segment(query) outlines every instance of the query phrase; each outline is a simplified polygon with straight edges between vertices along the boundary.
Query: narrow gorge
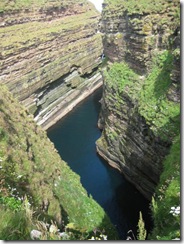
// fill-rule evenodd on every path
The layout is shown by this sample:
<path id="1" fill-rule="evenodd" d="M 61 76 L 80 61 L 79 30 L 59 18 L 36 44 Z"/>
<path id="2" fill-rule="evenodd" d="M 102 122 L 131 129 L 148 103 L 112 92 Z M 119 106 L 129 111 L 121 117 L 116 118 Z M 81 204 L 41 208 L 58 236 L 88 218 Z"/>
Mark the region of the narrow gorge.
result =
<path id="1" fill-rule="evenodd" d="M 78 175 L 72 171 L 59 155 L 52 142 L 48 139 L 46 131 L 68 113 L 81 101 L 102 86 L 103 90 L 98 126 L 102 133 L 96 144 L 97 153 L 122 174 L 150 203 L 154 225 L 152 233 L 143 237 L 139 231 L 139 239 L 162 240 L 180 239 L 180 216 L 172 214 L 172 210 L 180 208 L 180 3 L 176 0 L 128 0 L 104 0 L 102 13 L 98 12 L 89 0 L 40 0 L 1 0 L 0 5 L 0 194 L 0 212 L 3 220 L 0 226 L 0 240 L 30 240 L 30 232 L 34 229 L 39 230 L 36 239 L 49 240 L 84 240 L 92 238 L 114 240 L 119 239 L 116 229 L 103 209 L 84 189 Z"/>

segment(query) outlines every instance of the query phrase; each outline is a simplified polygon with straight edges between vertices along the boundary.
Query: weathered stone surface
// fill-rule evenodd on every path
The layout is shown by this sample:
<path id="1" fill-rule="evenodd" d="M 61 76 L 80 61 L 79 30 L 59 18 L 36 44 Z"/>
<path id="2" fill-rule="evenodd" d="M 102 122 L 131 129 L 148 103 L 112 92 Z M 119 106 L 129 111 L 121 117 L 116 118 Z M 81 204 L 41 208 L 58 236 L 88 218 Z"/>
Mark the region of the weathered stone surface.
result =
<path id="1" fill-rule="evenodd" d="M 177 28 L 177 25 L 175 19 L 177 19 L 176 15 L 179 13 L 179 2 L 175 0 L 171 2 L 163 1 L 154 4 L 154 1 L 146 1 L 146 6 L 142 6 L 142 1 L 139 2 L 133 1 L 113 1 L 106 0 L 102 14 L 102 19 L 100 24 L 102 33 L 104 33 L 103 40 L 104 52 L 111 62 L 125 60 L 129 65 L 129 66 L 140 74 L 145 74 L 149 69 L 150 65 L 150 61 L 155 52 L 168 48 L 169 43 L 168 39 L 170 35 L 172 35 Z"/>
<path id="2" fill-rule="evenodd" d="M 56 112 L 58 105 L 73 93 L 77 95 L 80 89 L 90 92 L 87 85 L 101 61 L 102 45 L 101 33 L 97 33 L 99 14 L 94 8 L 92 4 L 84 0 L 70 1 L 62 1 L 55 0 L 53 1 L 45 1 L 45 4 L 36 3 L 28 7 L 15 7 L 2 6 L 5 1 L 1 3 L 0 7 L 5 9 L 0 14 L 0 47 L 1 64 L 0 67 L 0 82 L 7 85 L 9 89 L 36 117 L 36 121 L 41 125 L 43 120 L 43 114 L 47 114 L 46 117 L 51 120 L 49 116 Z M 46 124 L 45 118 L 43 123 Z M 95 83 L 97 79 L 94 77 Z M 103 83 L 99 80 L 99 84 Z"/>
<path id="3" fill-rule="evenodd" d="M 97 74 L 88 79 L 86 79 L 79 84 L 78 85 L 75 89 L 71 89 L 70 87 L 67 87 L 67 85 L 63 86 L 61 81 L 61 85 L 54 88 L 53 88 L 49 86 L 41 95 L 38 102 L 37 107 L 41 107 L 40 112 L 38 109 L 38 115 L 36 115 L 35 120 L 39 124 L 45 129 L 47 129 L 52 125 L 56 123 L 59 119 L 63 117 L 77 105 L 75 104 L 77 104 L 102 85 L 102 75 L 98 72 Z M 55 89 L 57 91 L 54 93 Z"/>
<path id="4" fill-rule="evenodd" d="M 132 184 L 136 185 L 136 188 L 145 196 L 150 200 L 155 188 L 155 187 L 159 181 L 159 177 L 162 170 L 162 166 L 161 162 L 168 151 L 170 145 L 157 138 L 156 138 L 146 123 L 145 119 L 141 116 L 139 114 L 137 110 L 137 105 L 125 92 L 122 96 L 122 100 L 123 102 L 119 108 L 116 104 L 115 95 L 115 91 L 107 85 L 103 90 L 102 109 L 98 127 L 103 128 L 102 137 L 96 142 L 98 153 L 112 166 L 118 169 Z"/>
<path id="5" fill-rule="evenodd" d="M 111 63 L 123 61 L 138 75 L 131 92 L 128 87 L 130 82 L 125 87 L 123 91 L 117 97 L 119 87 L 114 88 L 112 82 L 109 84 L 104 77 L 103 97 L 101 101 L 102 107 L 98 126 L 103 130 L 101 138 L 97 142 L 97 150 L 99 154 L 109 162 L 109 164 L 121 171 L 129 181 L 131 181 L 144 196 L 150 200 L 159 181 L 159 178 L 162 171 L 162 163 L 163 159 L 168 152 L 171 144 L 171 140 L 163 140 L 153 132 L 150 125 L 140 113 L 139 106 L 140 106 L 138 95 L 141 89 L 145 90 L 147 87 L 144 88 L 145 80 L 149 75 L 153 66 L 153 58 L 166 49 L 170 50 L 174 57 L 173 66 L 170 72 L 171 83 L 163 96 L 167 97 L 169 101 L 179 104 L 180 100 L 180 54 L 179 56 L 180 38 L 179 23 L 177 17 L 175 21 L 175 16 L 179 9 L 179 5 L 177 1 L 164 2 L 160 1 L 160 9 L 163 11 L 158 11 L 158 7 L 156 6 L 150 10 L 148 5 L 144 8 L 137 9 L 140 3 L 145 1 L 116 1 L 106 0 L 104 4 L 104 9 L 102 14 L 101 27 L 103 34 L 104 53 Z M 161 81 L 158 74 L 157 84 Z M 164 69 L 167 70 L 166 63 Z"/>

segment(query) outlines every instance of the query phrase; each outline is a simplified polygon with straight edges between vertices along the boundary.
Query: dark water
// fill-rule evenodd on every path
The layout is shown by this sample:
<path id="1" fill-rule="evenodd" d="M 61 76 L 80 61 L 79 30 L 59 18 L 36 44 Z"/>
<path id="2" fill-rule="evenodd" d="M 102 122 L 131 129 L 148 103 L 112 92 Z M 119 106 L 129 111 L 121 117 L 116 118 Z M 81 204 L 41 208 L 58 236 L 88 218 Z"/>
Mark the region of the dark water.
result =
<path id="1" fill-rule="evenodd" d="M 100 88 L 94 93 L 82 102 L 66 116 L 55 125 L 48 130 L 48 136 L 55 145 L 61 156 L 68 164 L 71 168 L 74 171 L 80 175 L 82 184 L 89 194 L 91 194 L 96 201 L 101 205 L 109 216 L 112 222 L 117 228 L 121 239 L 126 239 L 126 232 L 131 229 L 136 233 L 139 211 L 143 211 L 142 212 L 148 228 L 150 225 L 150 219 L 148 213 L 148 203 L 136 189 L 128 182 L 125 179 L 117 170 L 111 167 L 101 158 L 96 154 L 95 142 L 100 136 L 101 132 L 97 127 L 97 123 L 100 107 L 99 101 L 103 90 Z"/>

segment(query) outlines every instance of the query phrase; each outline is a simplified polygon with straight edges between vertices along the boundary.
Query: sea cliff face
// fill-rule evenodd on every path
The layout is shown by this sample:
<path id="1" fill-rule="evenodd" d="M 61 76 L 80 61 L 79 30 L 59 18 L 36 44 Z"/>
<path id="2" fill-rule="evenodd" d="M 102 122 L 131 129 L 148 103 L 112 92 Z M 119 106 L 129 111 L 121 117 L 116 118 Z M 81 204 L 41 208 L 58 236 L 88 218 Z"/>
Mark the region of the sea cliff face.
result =
<path id="1" fill-rule="evenodd" d="M 179 50 L 180 44 L 179 19 L 177 15 L 179 11 L 179 3 L 175 1 L 160 2 L 157 6 L 153 1 L 145 6 L 143 1 L 138 2 L 134 1 L 112 1 L 108 0 L 104 2 L 104 8 L 102 13 L 101 28 L 104 34 L 103 36 L 104 52 L 110 63 L 104 75 L 104 83 L 101 114 L 99 121 L 99 127 L 103 129 L 102 136 L 97 142 L 97 151 L 103 157 L 114 167 L 118 168 L 125 176 L 128 180 L 132 182 L 146 198 L 150 200 L 159 181 L 160 175 L 163 169 L 162 161 L 168 153 L 174 137 L 179 134 L 179 117 L 180 87 L 180 55 Z"/>
<path id="2" fill-rule="evenodd" d="M 0 44 L 1 48 L 0 53 L 1 58 L 0 73 L 0 82 L 7 85 L 10 91 L 33 113 L 38 124 L 42 125 L 45 129 L 54 123 L 78 102 L 91 93 L 102 84 L 102 78 L 98 70 L 98 66 L 101 62 L 102 44 L 101 34 L 97 33 L 99 14 L 94 8 L 92 4 L 84 0 L 70 1 L 62 1 L 62 4 L 59 0 L 49 1 L 45 0 L 41 2 L 34 1 L 30 2 L 24 2 L 20 1 L 8 3 L 5 1 L 1 1 L 0 6 Z"/>
<path id="3" fill-rule="evenodd" d="M 130 67 L 138 73 L 142 75 L 148 71 L 151 64 L 152 57 L 156 51 L 167 49 L 171 35 L 177 35 L 179 16 L 179 3 L 177 0 L 171 1 L 141 1 L 138 2 L 134 1 L 120 1 L 104 0 L 101 24 L 101 32 L 104 33 L 103 40 L 104 52 L 110 61 L 114 62 L 123 60 L 128 63 Z"/>

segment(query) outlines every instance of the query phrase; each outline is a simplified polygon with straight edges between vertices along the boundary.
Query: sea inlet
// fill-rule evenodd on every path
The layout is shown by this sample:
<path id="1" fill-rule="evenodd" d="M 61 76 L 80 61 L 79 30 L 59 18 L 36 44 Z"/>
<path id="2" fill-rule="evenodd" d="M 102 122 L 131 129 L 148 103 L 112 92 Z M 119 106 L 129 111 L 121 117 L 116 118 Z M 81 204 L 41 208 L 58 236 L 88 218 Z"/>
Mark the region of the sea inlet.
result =
<path id="1" fill-rule="evenodd" d="M 110 218 L 112 223 L 116 226 L 120 239 L 125 241 L 128 231 L 132 232 L 136 237 L 137 226 L 139 218 L 139 213 L 141 210 L 148 232 L 151 225 L 151 221 L 149 203 L 136 189 L 132 184 L 130 184 L 118 170 L 111 167 L 97 154 L 96 150 L 95 141 L 100 137 L 101 133 L 97 126 L 97 123 L 100 110 L 100 101 L 102 94 L 102 88 L 100 88 L 92 94 L 75 107 L 75 108 L 47 131 L 48 136 L 55 146 L 63 160 L 65 160 L 73 171 L 80 175 L 82 185 L 87 191 L 101 206 L 106 212 Z"/>

